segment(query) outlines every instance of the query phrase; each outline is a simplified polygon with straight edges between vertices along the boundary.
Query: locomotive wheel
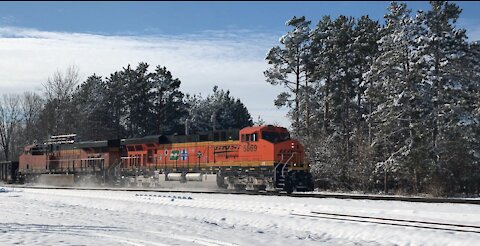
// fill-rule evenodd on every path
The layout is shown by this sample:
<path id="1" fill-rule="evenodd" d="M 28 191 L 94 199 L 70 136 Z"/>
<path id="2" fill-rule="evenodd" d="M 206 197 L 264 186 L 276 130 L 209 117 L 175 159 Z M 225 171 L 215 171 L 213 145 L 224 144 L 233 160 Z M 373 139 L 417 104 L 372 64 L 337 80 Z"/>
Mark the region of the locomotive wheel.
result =
<path id="1" fill-rule="evenodd" d="M 221 173 L 217 173 L 216 177 L 216 181 L 217 185 L 219 188 L 223 188 L 226 189 L 227 187 L 226 183 L 225 185 L 224 177 Z"/>
<path id="2" fill-rule="evenodd" d="M 287 194 L 291 194 L 293 191 L 294 190 L 293 183 L 290 177 L 288 175 L 285 179 L 284 190 Z"/>
<path id="3" fill-rule="evenodd" d="M 242 184 L 236 184 L 235 187 L 235 191 L 245 191 L 246 189 L 246 185 Z"/>
<path id="4" fill-rule="evenodd" d="M 307 177 L 307 185 L 308 189 L 307 187 L 308 190 L 306 191 L 314 191 L 314 185 L 313 178 L 310 172 L 309 174 L 308 172 Z"/>

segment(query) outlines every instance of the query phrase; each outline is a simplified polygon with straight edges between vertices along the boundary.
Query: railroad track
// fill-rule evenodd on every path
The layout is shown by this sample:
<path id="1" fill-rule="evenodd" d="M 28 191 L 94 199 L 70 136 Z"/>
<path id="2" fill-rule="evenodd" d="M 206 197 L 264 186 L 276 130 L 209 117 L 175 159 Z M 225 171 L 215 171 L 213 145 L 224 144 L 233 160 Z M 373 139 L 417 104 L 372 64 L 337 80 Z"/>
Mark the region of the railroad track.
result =
<path id="1" fill-rule="evenodd" d="M 333 194 L 311 193 L 296 193 L 288 194 L 280 192 L 263 192 L 245 191 L 215 190 L 189 190 L 183 189 L 179 190 L 155 188 L 137 188 L 115 187 L 63 187 L 41 186 L 8 185 L 4 187 L 19 188 L 44 189 L 60 189 L 83 190 L 97 190 L 120 191 L 147 192 L 164 192 L 187 193 L 219 194 L 250 195 L 279 196 L 299 197 L 306 198 L 327 198 L 344 199 L 367 200 L 394 201 L 419 202 L 426 203 L 446 203 L 471 204 L 480 205 L 480 199 L 469 199 L 447 198 L 433 198 L 411 197 L 387 196 L 356 195 L 348 194 Z"/>
<path id="2" fill-rule="evenodd" d="M 431 221 L 411 220 L 388 218 L 380 217 L 364 216 L 347 214 L 331 213 L 319 212 L 315 211 L 311 211 L 310 214 L 305 214 L 291 213 L 291 215 L 295 216 L 319 219 L 336 220 L 342 221 L 364 223 L 385 225 L 392 226 L 409 227 L 425 229 L 432 230 L 438 230 L 455 232 L 459 232 L 480 234 L 480 226 L 475 225 L 471 225 L 448 223 L 435 222 Z"/>

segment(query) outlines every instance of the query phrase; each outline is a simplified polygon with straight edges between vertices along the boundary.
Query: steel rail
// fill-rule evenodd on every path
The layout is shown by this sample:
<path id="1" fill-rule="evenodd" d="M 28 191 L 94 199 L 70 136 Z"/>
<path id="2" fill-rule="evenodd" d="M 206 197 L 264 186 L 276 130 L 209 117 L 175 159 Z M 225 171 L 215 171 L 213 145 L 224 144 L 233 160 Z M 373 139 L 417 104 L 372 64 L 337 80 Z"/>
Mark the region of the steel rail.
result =
<path id="1" fill-rule="evenodd" d="M 337 215 L 330 215 L 333 216 L 339 216 L 337 217 L 331 217 L 319 215 L 311 214 L 303 214 L 291 213 L 291 215 L 303 217 L 334 220 L 353 222 L 367 223 L 384 225 L 405 227 L 409 227 L 425 229 L 450 231 L 457 232 L 473 233 L 480 234 L 480 231 L 475 231 L 463 229 L 453 228 L 445 228 L 432 226 L 432 225 L 443 226 L 457 227 L 477 229 L 477 226 L 463 225 L 457 225 L 446 223 L 431 222 L 431 223 L 424 221 L 423 222 L 429 225 L 419 225 L 421 221 L 411 222 L 406 223 L 414 223 L 412 224 L 405 224 L 404 220 L 399 219 L 399 220 L 392 219 L 388 218 L 378 218 L 377 220 L 391 221 L 392 222 L 387 222 L 367 220 L 365 219 L 375 219 L 373 218 L 368 218 L 366 215 L 364 219 L 359 219 L 363 216 L 353 216 L 341 214 Z M 393 222 L 402 222 L 400 223 L 391 223 Z M 414 225 L 415 222 L 417 225 Z"/>
<path id="2" fill-rule="evenodd" d="M 302 193 L 298 192 L 290 194 L 279 192 L 240 191 L 224 190 L 220 189 L 216 190 L 194 190 L 180 189 L 176 190 L 172 189 L 152 188 L 113 187 L 66 187 L 44 186 L 35 186 L 13 185 L 4 185 L 5 187 L 20 188 L 43 189 L 60 189 L 83 190 L 97 190 L 120 191 L 149 192 L 165 192 L 188 193 L 222 194 L 245 195 L 283 196 L 305 198 L 326 198 L 341 199 L 364 200 L 395 201 L 415 202 L 426 203 L 446 203 L 467 204 L 480 205 L 480 199 L 470 199 L 448 198 L 433 198 L 411 197 L 385 196 L 360 195 L 344 194 L 330 194 L 308 193 Z"/>
<path id="3" fill-rule="evenodd" d="M 447 226 L 462 227 L 478 229 L 480 229 L 480 226 L 474 225 L 455 224 L 449 223 L 433 222 L 427 221 L 413 220 L 397 219 L 380 217 L 364 216 L 346 214 L 330 213 L 321 212 L 315 211 L 311 211 L 311 213 L 316 214 L 333 216 L 344 217 L 348 217 L 366 219 L 371 219 L 387 221 L 403 222 L 414 223 L 426 224 L 435 225 Z"/>

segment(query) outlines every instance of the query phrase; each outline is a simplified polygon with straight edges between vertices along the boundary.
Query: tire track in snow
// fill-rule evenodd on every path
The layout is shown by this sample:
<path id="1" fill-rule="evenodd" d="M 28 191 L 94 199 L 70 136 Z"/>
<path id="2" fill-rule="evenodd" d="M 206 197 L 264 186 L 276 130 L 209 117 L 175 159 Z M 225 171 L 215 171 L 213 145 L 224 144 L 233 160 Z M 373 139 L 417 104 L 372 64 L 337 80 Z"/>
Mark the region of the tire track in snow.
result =
<path id="1" fill-rule="evenodd" d="M 200 237 L 194 237 L 182 235 L 169 235 L 166 237 L 184 241 L 192 242 L 207 246 L 238 246 L 238 244 L 231 243 L 227 242 L 223 242 L 223 241 L 206 238 Z M 148 231 L 148 233 L 150 233 L 158 235 L 166 235 L 163 233 L 161 233 L 153 231 Z"/>
<path id="2" fill-rule="evenodd" d="M 118 242 L 126 243 L 131 245 L 138 246 L 150 245 L 159 246 L 168 246 L 168 244 L 156 243 L 157 242 L 148 241 L 140 239 L 132 238 L 128 237 L 116 236 L 107 234 L 95 233 L 91 235 L 94 235 L 112 239 Z"/>

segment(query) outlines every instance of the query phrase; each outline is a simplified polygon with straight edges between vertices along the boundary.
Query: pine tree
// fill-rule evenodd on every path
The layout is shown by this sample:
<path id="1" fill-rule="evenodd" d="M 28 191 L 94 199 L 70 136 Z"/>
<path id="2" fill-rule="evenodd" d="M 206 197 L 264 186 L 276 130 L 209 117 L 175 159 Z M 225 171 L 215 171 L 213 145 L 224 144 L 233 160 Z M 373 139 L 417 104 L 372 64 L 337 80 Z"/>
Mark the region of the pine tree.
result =
<path id="1" fill-rule="evenodd" d="M 332 47 L 336 46 L 332 38 L 334 34 L 332 21 L 330 16 L 324 16 L 322 19 L 312 31 L 310 35 L 312 40 L 310 48 L 311 50 L 311 78 L 315 92 L 314 98 L 317 99 L 311 101 L 318 103 L 310 108 L 315 108 L 318 110 L 314 113 L 316 121 L 317 121 L 325 132 L 329 132 L 330 118 L 330 108 L 332 79 L 334 72 L 334 68 L 336 64 L 335 54 Z"/>
<path id="2" fill-rule="evenodd" d="M 424 142 L 426 129 L 423 128 L 430 108 L 425 96 L 429 94 L 429 85 L 424 83 L 420 75 L 422 70 L 422 61 L 418 55 L 417 42 L 422 32 L 421 26 L 410 15 L 410 11 L 404 3 L 393 2 L 388 8 L 390 12 L 385 17 L 387 22 L 384 35 L 380 41 L 379 54 L 367 76 L 368 82 L 371 86 L 368 91 L 368 99 L 370 104 L 375 106 L 369 117 L 369 121 L 374 127 L 374 140 L 372 144 L 379 153 L 377 167 L 384 177 L 385 191 L 389 172 L 397 172 L 397 177 L 402 176 L 398 173 L 411 167 L 413 177 L 410 181 L 416 190 L 416 174 L 419 168 L 418 164 L 424 162 L 425 157 L 414 157 L 421 153 L 413 153 L 417 150 L 423 149 L 422 143 Z"/>
<path id="3" fill-rule="evenodd" d="M 200 94 L 186 97 L 189 105 L 189 118 L 191 121 L 191 128 L 193 132 L 203 132 L 215 129 L 217 130 L 222 129 L 240 129 L 248 126 L 252 126 L 253 124 L 251 116 L 247 109 L 240 99 L 232 97 L 229 91 L 219 90 L 217 85 L 213 89 L 213 94 L 209 95 L 204 99 Z"/>
<path id="4" fill-rule="evenodd" d="M 373 21 L 367 16 L 363 16 L 358 19 L 354 29 L 354 44 L 355 66 L 356 104 L 357 113 L 356 120 L 357 128 L 361 128 L 360 124 L 362 123 L 364 114 L 368 114 L 371 109 L 370 105 L 366 104 L 365 99 L 365 91 L 369 85 L 364 80 L 364 76 L 370 69 L 375 59 L 378 55 L 378 42 L 381 37 L 381 28 L 378 21 Z"/>
<path id="5" fill-rule="evenodd" d="M 115 137 L 109 126 L 112 120 L 108 112 L 107 103 L 107 90 L 105 82 L 103 81 L 101 77 L 94 74 L 86 79 L 87 80 L 78 86 L 73 96 L 73 103 L 76 107 L 77 116 L 76 117 L 76 132 L 79 137 L 84 140 L 95 140 L 110 139 Z"/>
<path id="6" fill-rule="evenodd" d="M 152 84 L 152 91 L 153 95 L 152 100 L 152 112 L 154 125 L 150 127 L 150 134 L 170 134 L 182 132 L 183 128 L 183 122 L 181 122 L 187 113 L 185 104 L 183 100 L 184 94 L 179 90 L 181 82 L 178 78 L 173 78 L 171 72 L 166 69 L 166 67 L 157 66 L 155 72 L 151 74 Z"/>
<path id="7" fill-rule="evenodd" d="M 354 18 L 344 16 L 340 16 L 331 23 L 332 30 L 329 42 L 333 42 L 328 53 L 330 53 L 335 61 L 330 67 L 330 76 L 331 74 L 328 97 L 330 109 L 328 123 L 330 131 L 329 134 L 332 134 L 336 141 L 342 142 L 341 149 L 336 151 L 345 159 L 339 167 L 341 183 L 348 184 L 348 172 L 351 162 L 352 147 L 351 140 L 353 125 L 352 116 L 354 111 L 355 83 L 354 79 L 355 73 L 355 62 L 353 41 L 354 35 Z"/>
<path id="8" fill-rule="evenodd" d="M 298 18 L 294 16 L 293 18 L 287 21 L 286 25 L 294 29 L 280 38 L 280 42 L 283 47 L 277 46 L 269 50 L 266 59 L 272 67 L 264 72 L 268 82 L 274 85 L 282 85 L 288 90 L 279 94 L 274 104 L 279 107 L 288 106 L 291 110 L 290 115 L 293 120 L 293 124 L 294 130 L 305 129 L 309 129 L 310 109 L 305 105 L 301 108 L 302 95 L 302 86 L 305 92 L 309 87 L 309 47 L 310 21 L 306 21 L 304 16 Z M 302 111 L 305 119 L 305 126 L 301 125 Z"/>
<path id="9" fill-rule="evenodd" d="M 369 133 L 369 128 L 365 117 L 372 109 L 366 100 L 365 92 L 369 84 L 365 81 L 364 76 L 370 69 L 375 59 L 378 55 L 378 42 L 381 37 L 381 28 L 378 21 L 374 21 L 367 16 L 362 16 L 356 20 L 353 32 L 353 51 L 354 56 L 353 83 L 355 93 L 354 98 L 355 103 L 352 104 L 351 122 L 352 126 L 352 163 L 354 163 L 350 170 L 350 179 L 354 186 L 366 190 L 373 185 L 371 181 L 373 179 L 372 174 L 374 169 L 373 160 L 373 151 L 370 146 L 371 140 Z"/>
<path id="10" fill-rule="evenodd" d="M 108 116 L 109 122 L 108 127 L 113 133 L 114 138 L 124 138 L 126 135 L 126 130 L 125 128 L 127 119 L 126 96 L 127 89 L 125 81 L 121 78 L 123 77 L 122 72 L 116 71 L 109 76 L 106 80 L 106 104 L 108 111 Z"/>
<path id="11" fill-rule="evenodd" d="M 466 134 L 471 126 L 468 122 L 475 122 L 471 100 L 471 95 L 476 86 L 466 75 L 465 68 L 469 65 L 467 61 L 468 45 L 466 41 L 466 30 L 456 28 L 455 24 L 462 10 L 455 4 L 444 1 L 430 1 L 432 9 L 426 12 L 419 13 L 419 17 L 427 29 L 425 37 L 422 41 L 422 54 L 426 62 L 425 80 L 432 84 L 432 92 L 431 99 L 433 106 L 431 114 L 431 144 L 434 174 L 431 181 L 432 185 L 440 186 L 447 192 L 460 188 L 459 174 L 456 167 L 466 165 L 472 160 L 471 147 L 468 142 Z M 447 185 L 455 182 L 456 186 Z M 452 180 L 444 179 L 449 176 Z"/>

